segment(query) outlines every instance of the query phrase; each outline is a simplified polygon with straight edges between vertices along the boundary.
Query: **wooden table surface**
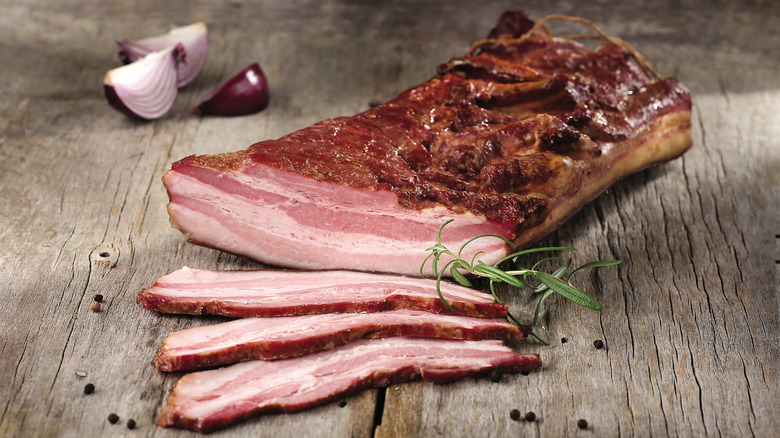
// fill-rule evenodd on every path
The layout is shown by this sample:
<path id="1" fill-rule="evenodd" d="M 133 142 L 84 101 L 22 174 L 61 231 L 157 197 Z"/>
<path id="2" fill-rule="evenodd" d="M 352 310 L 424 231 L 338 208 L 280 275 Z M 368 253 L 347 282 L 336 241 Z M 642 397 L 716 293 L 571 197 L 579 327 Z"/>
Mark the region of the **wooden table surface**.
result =
<path id="1" fill-rule="evenodd" d="M 256 262 L 186 243 L 182 235 L 169 226 L 161 177 L 172 161 L 191 154 L 240 150 L 259 140 L 276 137 L 325 118 L 356 113 L 432 76 L 437 66 L 483 37 L 503 10 L 524 8 L 536 19 L 552 13 L 584 16 L 636 47 L 662 74 L 679 78 L 693 91 L 693 148 L 679 160 L 636 174 L 617 184 L 547 239 L 548 244 L 576 246 L 578 261 L 619 257 L 626 264 L 581 276 L 577 283 L 606 306 L 600 313 L 549 299 L 541 331 L 552 343 L 516 342 L 517 351 L 541 353 L 545 368 L 528 376 L 506 376 L 502 381 L 468 380 L 443 386 L 416 382 L 357 393 L 342 408 L 335 403 L 294 415 L 267 415 L 215 434 L 219 436 L 324 437 L 469 436 L 777 436 L 780 432 L 780 351 L 778 285 L 780 234 L 780 2 L 657 1 L 635 2 L 495 1 L 385 2 L 227 1 L 9 1 L 0 2 L 0 401 L 0 436 L 189 436 L 195 433 L 155 427 L 154 420 L 179 376 L 159 373 L 149 364 L 164 337 L 173 330 L 213 322 L 212 318 L 158 315 L 135 304 L 136 293 L 159 277 L 183 266 L 213 269 L 261 269 Z M 150 123 L 133 122 L 107 106 L 100 83 L 106 71 L 117 66 L 115 40 L 143 38 L 201 19 L 209 24 L 211 48 L 205 69 L 194 83 L 181 91 L 169 115 Z M 262 65 L 271 85 L 271 105 L 261 114 L 234 118 L 197 118 L 186 110 L 219 84 L 255 60 Z M 527 297 L 504 288 L 502 293 L 527 320 L 533 307 Z M 536 422 L 512 421 L 510 410 L 536 412 Z M 101 312 L 89 311 L 95 293 L 105 296 Z M 106 419 L 110 412 L 122 418 L 113 426 Z M 83 394 L 87 382 L 95 385 L 94 394 Z M 588 420 L 588 429 L 578 430 L 578 419 Z M 125 427 L 129 418 L 136 420 L 136 430 Z M 600 338 L 606 348 L 592 346 Z"/>

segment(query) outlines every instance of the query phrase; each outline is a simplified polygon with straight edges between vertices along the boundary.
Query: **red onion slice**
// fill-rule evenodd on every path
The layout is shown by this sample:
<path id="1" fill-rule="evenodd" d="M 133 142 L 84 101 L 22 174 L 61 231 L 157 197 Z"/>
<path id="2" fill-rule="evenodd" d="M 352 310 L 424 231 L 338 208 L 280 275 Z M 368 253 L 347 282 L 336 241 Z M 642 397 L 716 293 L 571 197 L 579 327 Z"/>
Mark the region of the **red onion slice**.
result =
<path id="1" fill-rule="evenodd" d="M 201 115 L 234 116 L 253 114 L 266 108 L 269 101 L 269 91 L 266 77 L 257 63 L 253 63 L 210 94 L 197 106 L 189 110 L 194 114 Z"/>
<path id="2" fill-rule="evenodd" d="M 130 64 L 108 71 L 104 80 L 104 89 L 105 95 L 110 105 L 119 111 L 131 117 L 147 120 L 157 119 L 169 111 L 177 94 L 177 58 L 181 56 L 182 50 L 180 45 L 179 47 L 151 53 L 143 58 Z"/>
<path id="3" fill-rule="evenodd" d="M 116 42 L 120 49 L 119 56 L 123 63 L 128 64 L 136 61 L 153 52 L 164 50 L 174 47 L 180 43 L 184 48 L 186 55 L 178 65 L 178 74 L 177 83 L 178 87 L 182 87 L 193 81 L 205 64 L 208 51 L 208 33 L 206 24 L 201 22 L 173 29 L 169 33 L 136 41 L 122 41 Z"/>

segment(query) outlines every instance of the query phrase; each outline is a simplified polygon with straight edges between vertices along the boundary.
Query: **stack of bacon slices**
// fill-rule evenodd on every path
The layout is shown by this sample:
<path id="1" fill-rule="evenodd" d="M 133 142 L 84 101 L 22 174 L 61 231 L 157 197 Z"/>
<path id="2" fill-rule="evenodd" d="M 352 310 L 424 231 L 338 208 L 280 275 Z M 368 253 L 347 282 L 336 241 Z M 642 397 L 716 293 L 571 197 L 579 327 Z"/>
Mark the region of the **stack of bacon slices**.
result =
<path id="1" fill-rule="evenodd" d="M 178 382 L 156 424 L 187 428 L 202 432 L 213 431 L 262 412 L 275 411 L 294 412 L 342 398 L 362 388 L 383 386 L 420 377 L 433 382 L 447 382 L 468 376 L 536 371 L 541 365 L 540 356 L 516 354 L 499 340 L 525 338 L 531 326 L 519 326 L 506 321 L 507 308 L 482 292 L 447 283 L 442 288 L 442 294 L 457 312 L 448 311 L 438 298 L 435 280 L 346 271 L 309 272 L 293 271 L 208 271 L 183 268 L 157 280 L 151 287 L 140 292 L 137 301 L 148 309 L 171 313 L 223 315 L 242 318 L 219 324 L 181 330 L 168 335 L 153 362 L 160 371 L 185 371 L 229 365 L 225 367 L 188 374 Z"/>
<path id="2" fill-rule="evenodd" d="M 678 156 L 690 147 L 691 98 L 687 89 L 675 79 L 661 79 L 631 47 L 593 27 L 607 43 L 592 51 L 571 38 L 554 38 L 542 22 L 534 23 L 521 11 L 504 12 L 487 39 L 474 45 L 468 54 L 439 66 L 437 77 L 359 115 L 327 120 L 275 140 L 264 141 L 236 153 L 188 157 L 176 162 L 162 178 L 170 198 L 168 209 L 173 224 L 195 243 L 250 257 L 272 265 L 319 271 L 203 271 L 184 268 L 161 278 L 137 298 L 148 309 L 169 313 L 222 315 L 241 319 L 175 332 L 166 339 L 153 363 L 163 372 L 222 367 L 187 374 L 179 381 L 159 416 L 158 424 L 209 432 L 266 411 L 293 412 L 341 398 L 357 390 L 416 378 L 438 382 L 494 372 L 509 373 L 532 371 L 542 366 L 538 355 L 518 355 L 500 341 L 526 337 L 531 328 L 507 323 L 506 308 L 487 294 L 445 282 L 441 293 L 455 312 L 442 305 L 433 279 L 413 278 L 444 221 L 455 220 L 440 237 L 448 248 L 458 248 L 477 234 L 494 234 L 505 238 L 476 240 L 463 255 L 467 260 L 478 254 L 487 265 L 502 259 L 510 249 L 507 240 L 522 248 L 539 240 L 622 177 Z M 406 276 L 347 271 L 343 269 L 401 274 Z"/>

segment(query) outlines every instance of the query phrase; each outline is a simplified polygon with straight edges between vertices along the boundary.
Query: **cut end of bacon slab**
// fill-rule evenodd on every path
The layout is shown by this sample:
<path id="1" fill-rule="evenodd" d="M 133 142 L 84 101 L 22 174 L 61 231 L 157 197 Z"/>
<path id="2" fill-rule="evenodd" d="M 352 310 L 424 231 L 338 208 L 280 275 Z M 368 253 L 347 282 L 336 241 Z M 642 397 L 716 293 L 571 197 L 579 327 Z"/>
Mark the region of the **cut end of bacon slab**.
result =
<path id="1" fill-rule="evenodd" d="M 500 339 L 517 339 L 526 337 L 531 332 L 531 326 L 519 326 L 502 319 L 469 317 L 456 315 L 445 315 L 413 310 L 393 310 L 379 313 L 349 313 L 267 318 L 245 318 L 223 323 L 179 330 L 167 336 L 153 362 L 160 371 L 182 371 L 226 365 L 254 359 L 270 360 L 293 357 L 324 350 L 349 343 L 362 338 L 381 338 L 397 336 L 473 340 Z"/>
<path id="2" fill-rule="evenodd" d="M 441 301 L 436 290 L 436 281 L 432 279 L 348 271 L 295 271 L 273 270 L 251 271 L 220 271 L 192 269 L 185 267 L 156 280 L 152 286 L 139 292 L 137 302 L 148 309 L 166 313 L 189 314 L 212 314 L 233 317 L 262 317 L 333 313 L 365 313 L 401 309 L 417 310 L 448 314 L 452 313 Z M 507 306 L 493 301 L 492 295 L 444 281 L 441 284 L 441 293 L 457 314 L 477 317 L 506 318 Z"/>
<path id="3" fill-rule="evenodd" d="M 520 13 L 504 14 L 488 40 L 479 43 L 466 55 L 439 66 L 437 77 L 359 115 L 326 120 L 275 140 L 261 141 L 242 151 L 218 155 L 191 156 L 176 162 L 163 178 L 170 200 L 168 209 L 172 222 L 191 242 L 249 257 L 271 265 L 307 269 L 350 269 L 419 275 L 419 267 L 440 226 L 450 218 L 455 221 L 443 231 L 442 243 L 455 250 L 477 234 L 497 234 L 523 248 L 543 238 L 616 181 L 639 170 L 677 157 L 691 146 L 691 97 L 687 89 L 675 79 L 653 79 L 631 60 L 632 54 L 622 45 L 607 43 L 593 51 L 573 39 L 555 38 Z M 510 248 L 500 239 L 481 239 L 467 246 L 464 259 L 477 254 L 488 265 L 501 259 Z"/>
<path id="4" fill-rule="evenodd" d="M 484 217 L 470 213 L 459 214 L 440 206 L 419 210 L 407 208 L 399 204 L 396 194 L 387 189 L 365 189 L 320 182 L 287 170 L 266 166 L 254 160 L 253 155 L 237 154 L 208 158 L 194 157 L 177 162 L 162 178 L 171 199 L 167 209 L 175 226 L 185 234 L 190 242 L 249 257 L 270 265 L 300 269 L 348 269 L 418 275 L 421 263 L 427 255 L 425 250 L 435 238 L 438 227 L 450 218 L 457 220 L 444 231 L 442 242 L 456 248 L 477 234 L 512 234 L 513 223 L 486 222 Z M 505 243 L 499 239 L 488 238 L 469 245 L 469 255 L 481 250 L 484 262 L 495 262 L 506 254 Z M 233 160 L 246 164 L 231 170 L 208 167 L 224 160 Z"/>
<path id="5" fill-rule="evenodd" d="M 539 355 L 519 355 L 498 341 L 459 341 L 435 339 L 400 338 L 391 338 L 362 340 L 330 350 L 290 359 L 271 361 L 250 361 L 218 369 L 192 373 L 181 377 L 157 419 L 158 426 L 185 428 L 201 432 L 210 432 L 267 412 L 296 412 L 343 398 L 364 388 L 385 386 L 418 378 L 437 383 L 451 382 L 462 378 L 498 372 L 507 374 L 533 371 L 542 367 Z"/>

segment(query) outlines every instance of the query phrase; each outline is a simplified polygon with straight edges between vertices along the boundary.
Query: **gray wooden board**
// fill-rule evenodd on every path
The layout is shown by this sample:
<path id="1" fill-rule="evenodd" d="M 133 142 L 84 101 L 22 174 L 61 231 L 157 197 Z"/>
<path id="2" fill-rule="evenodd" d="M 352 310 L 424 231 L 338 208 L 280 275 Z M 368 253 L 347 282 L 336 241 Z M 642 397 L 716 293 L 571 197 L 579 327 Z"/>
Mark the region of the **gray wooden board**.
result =
<path id="1" fill-rule="evenodd" d="M 191 433 L 158 428 L 152 422 L 179 376 L 156 372 L 150 362 L 163 338 L 171 331 L 218 319 L 156 315 L 135 304 L 136 293 L 156 278 L 183 266 L 219 269 L 261 268 L 256 262 L 188 244 L 168 223 L 160 177 L 173 160 L 195 153 L 216 153 L 241 149 L 260 139 L 274 138 L 321 119 L 358 112 L 432 76 L 438 63 L 463 52 L 486 33 L 502 10 L 525 7 L 535 19 L 551 13 L 585 16 L 638 48 L 663 74 L 678 77 L 694 92 L 693 149 L 679 160 L 629 177 L 612 188 L 547 239 L 546 243 L 577 246 L 577 261 L 620 257 L 625 265 L 580 275 L 576 282 L 606 305 L 600 314 L 551 299 L 545 309 L 541 331 L 552 346 L 527 341 L 513 344 L 519 352 L 540 352 L 546 365 L 538 374 L 506 376 L 500 383 L 471 379 L 443 386 L 419 382 L 389 386 L 375 427 L 375 406 L 383 391 L 367 390 L 349 398 L 345 407 L 332 404 L 294 415 L 265 415 L 217 435 L 294 436 L 506 436 L 510 435 L 771 436 L 780 431 L 778 304 L 778 216 L 780 156 L 780 7 L 777 2 L 541 2 L 349 2 L 70 1 L 13 1 L 0 4 L 0 357 L 0 436 L 187 435 Z M 150 124 L 130 121 L 108 107 L 100 90 L 104 72 L 116 65 L 114 40 L 147 37 L 198 19 L 209 23 L 211 48 L 205 70 L 194 83 L 181 91 L 170 114 Z M 261 114 L 237 118 L 195 118 L 186 110 L 223 81 L 253 61 L 260 62 L 271 84 L 271 106 Z M 525 318 L 530 318 L 533 301 L 506 288 L 499 291 Z M 536 412 L 534 423 L 510 420 L 510 409 Z M 95 293 L 106 297 L 98 314 L 88 308 Z M 105 419 L 112 411 L 122 418 L 116 426 Z M 590 422 L 586 431 L 576 428 L 578 418 Z M 82 393 L 87 382 L 96 385 L 92 395 Z M 137 422 L 136 430 L 125 429 L 129 417 Z M 592 347 L 596 338 L 606 342 L 603 350 Z"/>

